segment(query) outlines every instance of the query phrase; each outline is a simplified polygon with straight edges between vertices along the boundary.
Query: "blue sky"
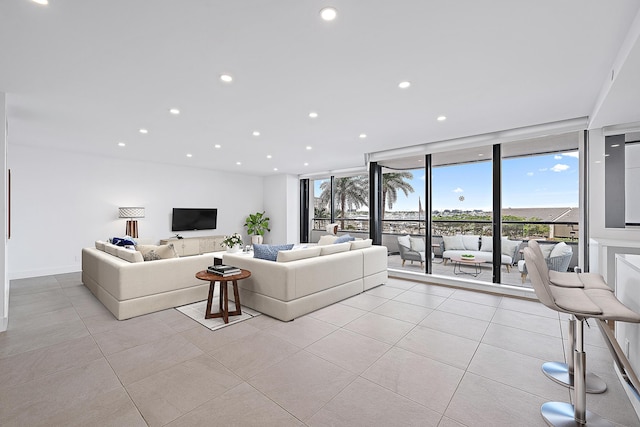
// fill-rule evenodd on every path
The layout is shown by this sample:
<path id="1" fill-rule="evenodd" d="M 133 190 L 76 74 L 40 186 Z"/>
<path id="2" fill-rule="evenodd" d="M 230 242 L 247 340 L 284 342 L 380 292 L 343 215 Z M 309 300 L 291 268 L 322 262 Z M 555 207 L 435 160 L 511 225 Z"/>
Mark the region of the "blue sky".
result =
<path id="1" fill-rule="evenodd" d="M 506 159 L 503 162 L 503 208 L 539 207 L 578 207 L 578 151 L 571 152 Z M 491 161 L 433 168 L 433 194 L 432 198 L 434 210 L 454 209 L 491 211 L 491 190 L 492 184 Z M 418 211 L 418 196 L 422 199 L 424 208 L 424 170 L 413 170 L 414 176 L 410 182 L 415 191 L 406 198 L 401 191 L 391 211 Z"/>

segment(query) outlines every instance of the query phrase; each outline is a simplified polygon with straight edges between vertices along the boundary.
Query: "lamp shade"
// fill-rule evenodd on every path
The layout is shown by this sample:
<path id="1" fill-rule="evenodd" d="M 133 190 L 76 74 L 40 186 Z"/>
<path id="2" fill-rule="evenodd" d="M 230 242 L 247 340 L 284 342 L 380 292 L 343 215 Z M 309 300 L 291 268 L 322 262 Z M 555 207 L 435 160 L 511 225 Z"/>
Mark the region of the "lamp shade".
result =
<path id="1" fill-rule="evenodd" d="M 326 230 L 329 234 L 336 235 L 338 230 L 338 224 L 336 223 L 331 223 L 326 226 Z"/>
<path id="2" fill-rule="evenodd" d="M 145 216 L 145 208 L 143 207 L 119 207 L 119 218 L 144 218 Z"/>

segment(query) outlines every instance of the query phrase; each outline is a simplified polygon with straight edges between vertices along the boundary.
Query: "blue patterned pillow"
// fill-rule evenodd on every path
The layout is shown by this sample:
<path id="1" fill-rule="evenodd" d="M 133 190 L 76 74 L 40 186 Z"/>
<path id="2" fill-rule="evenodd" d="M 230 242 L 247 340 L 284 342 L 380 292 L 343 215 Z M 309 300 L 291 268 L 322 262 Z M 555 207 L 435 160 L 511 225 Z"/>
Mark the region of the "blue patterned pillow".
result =
<path id="1" fill-rule="evenodd" d="M 283 250 L 291 250 L 294 246 L 293 244 L 279 245 L 253 244 L 254 258 L 257 258 L 272 261 L 276 261 L 277 257 L 278 251 Z"/>
<path id="2" fill-rule="evenodd" d="M 353 241 L 356 239 L 348 234 L 344 234 L 346 235 L 339 236 L 334 242 L 334 244 L 344 243 L 346 242 Z"/>

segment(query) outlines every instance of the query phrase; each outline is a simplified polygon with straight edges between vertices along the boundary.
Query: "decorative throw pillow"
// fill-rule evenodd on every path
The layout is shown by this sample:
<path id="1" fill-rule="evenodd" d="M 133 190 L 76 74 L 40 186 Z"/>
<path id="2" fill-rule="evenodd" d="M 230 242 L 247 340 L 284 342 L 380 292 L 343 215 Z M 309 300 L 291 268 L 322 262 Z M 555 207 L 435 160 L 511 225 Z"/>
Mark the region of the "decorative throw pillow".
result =
<path id="1" fill-rule="evenodd" d="M 461 235 L 455 235 L 453 236 L 443 236 L 444 245 L 445 247 L 445 251 L 450 250 L 464 250 L 466 249 L 463 242 L 462 237 Z"/>
<path id="2" fill-rule="evenodd" d="M 254 258 L 262 259 L 272 261 L 276 261 L 278 255 L 278 251 L 283 250 L 291 250 L 294 245 L 292 244 L 281 245 L 253 244 L 254 254 Z"/>
<path id="3" fill-rule="evenodd" d="M 424 252 L 425 250 L 425 244 L 424 240 L 420 237 L 410 237 L 410 247 L 412 251 L 419 252 Z"/>
<path id="4" fill-rule="evenodd" d="M 141 253 L 145 261 L 149 261 L 165 259 L 177 258 L 178 256 L 172 243 L 167 245 L 138 245 L 134 248 Z"/>
<path id="5" fill-rule="evenodd" d="M 324 245 L 333 244 L 334 242 L 337 238 L 337 236 L 333 235 L 325 235 L 321 236 L 317 244 L 320 246 Z"/>
<path id="6" fill-rule="evenodd" d="M 332 243 L 336 244 L 348 242 L 355 240 L 356 239 L 348 234 L 346 234 L 341 236 L 340 236 Z"/>
<path id="7" fill-rule="evenodd" d="M 481 239 L 481 246 L 480 251 L 483 252 L 492 252 L 493 250 L 493 243 L 492 236 L 482 236 Z"/>
<path id="8" fill-rule="evenodd" d="M 398 236 L 397 241 L 398 239 L 398 244 L 404 246 L 402 247 L 410 248 L 411 244 L 409 235 L 405 235 L 407 236 Z"/>
<path id="9" fill-rule="evenodd" d="M 564 242 L 560 242 L 554 246 L 550 254 L 550 257 L 555 257 L 564 256 L 573 252 L 571 247 L 569 246 Z"/>
<path id="10" fill-rule="evenodd" d="M 464 247 L 463 249 L 465 250 L 474 251 L 479 251 L 480 237 L 479 235 L 461 235 Z"/>
<path id="11" fill-rule="evenodd" d="M 115 244 L 117 246 L 135 246 L 136 242 L 132 239 L 126 237 L 124 238 L 114 237 L 111 239 L 111 243 Z"/>

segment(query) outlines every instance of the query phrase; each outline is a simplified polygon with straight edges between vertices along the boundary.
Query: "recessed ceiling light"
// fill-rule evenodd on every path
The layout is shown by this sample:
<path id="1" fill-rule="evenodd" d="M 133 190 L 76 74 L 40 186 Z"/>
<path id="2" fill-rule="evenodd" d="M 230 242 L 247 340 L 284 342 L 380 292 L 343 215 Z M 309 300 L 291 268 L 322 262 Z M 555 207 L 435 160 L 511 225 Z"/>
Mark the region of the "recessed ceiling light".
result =
<path id="1" fill-rule="evenodd" d="M 479 156 L 480 157 L 481 157 L 485 155 L 481 153 L 477 155 Z"/>
<path id="2" fill-rule="evenodd" d="M 405 89 L 410 87 L 411 85 L 412 84 L 408 81 L 403 81 L 399 83 L 398 87 L 402 89 Z"/>
<path id="3" fill-rule="evenodd" d="M 118 146 L 123 147 L 127 145 L 123 142 L 118 142 Z"/>
<path id="4" fill-rule="evenodd" d="M 239 165 L 243 164 L 239 161 L 235 163 L 237 164 L 235 165 Z"/>
<path id="5" fill-rule="evenodd" d="M 143 128 L 141 128 L 140 130 L 139 128 L 139 133 L 144 134 L 148 134 L 148 130 Z"/>
<path id="6" fill-rule="evenodd" d="M 608 157 L 611 155 L 609 154 L 604 154 L 604 157 Z"/>
<path id="7" fill-rule="evenodd" d="M 220 79 L 222 82 L 229 83 L 233 81 L 233 77 L 227 74 L 222 74 L 221 76 L 220 74 Z"/>
<path id="8" fill-rule="evenodd" d="M 275 168 L 272 170 L 277 171 L 278 171 L 278 168 Z"/>
<path id="9" fill-rule="evenodd" d="M 174 115 L 178 115 L 180 114 L 180 110 L 176 108 L 171 108 L 169 111 L 170 113 Z"/>
<path id="10" fill-rule="evenodd" d="M 260 136 L 260 132 L 258 131 L 253 131 L 252 134 L 254 136 Z"/>
<path id="11" fill-rule="evenodd" d="M 191 158 L 192 156 L 193 155 L 189 153 L 185 155 L 187 156 L 185 157 Z"/>
<path id="12" fill-rule="evenodd" d="M 441 121 L 441 122 L 446 120 L 447 118 L 446 116 L 442 115 L 441 115 L 437 117 L 437 121 Z"/>
<path id="13" fill-rule="evenodd" d="M 337 15 L 337 11 L 335 8 L 331 7 L 325 7 L 320 11 L 320 15 L 323 20 L 327 21 L 331 21 L 335 19 Z"/>
<path id="14" fill-rule="evenodd" d="M 48 0 L 31 0 L 35 3 L 42 5 L 47 5 L 49 4 Z"/>
<path id="15" fill-rule="evenodd" d="M 316 112 L 310 112 L 309 115 L 310 118 L 316 118 L 318 117 L 318 113 Z"/>
<path id="16" fill-rule="evenodd" d="M 310 150 L 313 148 L 310 146 L 306 146 L 306 150 Z"/>
<path id="17" fill-rule="evenodd" d="M 363 133 L 362 132 L 359 136 L 359 138 L 363 139 L 367 138 L 367 134 Z"/>
<path id="18" fill-rule="evenodd" d="M 599 160 L 595 161 L 594 163 L 598 164 L 602 162 Z"/>
<path id="19" fill-rule="evenodd" d="M 221 148 L 221 145 L 219 144 L 216 144 L 215 143 L 214 148 L 218 149 Z"/>
<path id="20" fill-rule="evenodd" d="M 272 158 L 272 154 L 271 156 L 270 154 L 266 156 L 267 159 L 271 159 Z"/>
<path id="21" fill-rule="evenodd" d="M 310 163 L 306 162 L 305 161 L 304 166 L 308 166 L 309 164 Z"/>
<path id="22" fill-rule="evenodd" d="M 612 144 L 611 147 L 614 148 L 615 148 L 620 146 L 620 144 Z"/>

